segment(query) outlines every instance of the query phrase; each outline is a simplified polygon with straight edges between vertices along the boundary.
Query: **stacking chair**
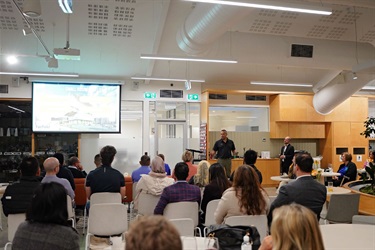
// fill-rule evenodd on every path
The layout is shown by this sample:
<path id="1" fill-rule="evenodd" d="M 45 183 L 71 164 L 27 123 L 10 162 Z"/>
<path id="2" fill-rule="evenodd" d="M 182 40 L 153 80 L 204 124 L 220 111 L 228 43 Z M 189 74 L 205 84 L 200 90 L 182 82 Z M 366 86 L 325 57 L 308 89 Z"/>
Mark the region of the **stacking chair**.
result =
<path id="1" fill-rule="evenodd" d="M 352 224 L 366 224 L 375 225 L 375 216 L 363 215 L 354 215 L 352 218 Z"/>
<path id="2" fill-rule="evenodd" d="M 119 193 L 101 192 L 99 193 L 95 193 L 91 195 L 90 200 L 90 207 L 95 204 L 112 203 L 122 203 L 122 201 L 121 194 Z M 83 234 L 85 234 L 86 223 L 87 219 L 87 212 L 85 208 L 84 210 L 84 219 Z"/>
<path id="3" fill-rule="evenodd" d="M 170 203 L 165 207 L 163 215 L 168 219 L 176 219 L 189 218 L 193 220 L 195 229 L 198 231 L 200 236 L 202 236 L 201 231 L 199 227 L 197 227 L 199 223 L 198 210 L 199 207 L 197 202 L 177 202 L 175 203 Z"/>
<path id="4" fill-rule="evenodd" d="M 194 236 L 194 223 L 192 219 L 188 218 L 184 218 L 180 219 L 171 219 L 169 220 L 176 228 L 180 235 L 181 236 Z"/>
<path id="5" fill-rule="evenodd" d="M 26 218 L 26 214 L 25 213 L 22 213 L 18 214 L 9 214 L 7 219 L 8 223 L 8 241 L 4 247 L 4 250 L 7 250 L 10 245 L 11 247 L 12 243 L 12 242 L 18 227 Z"/>
<path id="6" fill-rule="evenodd" d="M 205 238 L 207 235 L 208 230 L 208 226 L 216 224 L 214 216 L 214 212 L 215 212 L 220 200 L 221 199 L 214 199 L 216 200 L 212 200 L 207 204 L 205 216 L 205 220 L 204 227 L 205 225 L 203 232 Z"/>
<path id="7" fill-rule="evenodd" d="M 144 216 L 149 215 L 153 215 L 154 214 L 154 210 L 160 198 L 160 196 L 158 196 L 146 193 L 141 192 L 139 195 L 138 200 L 138 215 L 142 215 Z"/>
<path id="8" fill-rule="evenodd" d="M 74 191 L 75 195 L 74 202 L 75 200 L 76 208 L 82 209 L 80 208 L 85 209 L 86 202 L 87 200 L 86 196 L 85 183 L 86 178 L 74 178 L 75 187 L 76 187 Z"/>
<path id="9" fill-rule="evenodd" d="M 88 221 L 88 225 L 86 238 L 85 249 L 88 250 L 90 249 L 90 237 L 93 235 L 108 236 L 117 235 L 121 234 L 123 236 L 128 227 L 127 214 L 127 209 L 125 205 L 121 203 L 106 203 L 104 204 L 92 204 L 90 208 L 90 215 Z"/>
<path id="10" fill-rule="evenodd" d="M 67 206 L 68 216 L 68 220 L 72 222 L 72 227 L 75 228 L 76 226 L 75 213 L 75 209 L 74 211 L 72 200 L 70 196 L 68 194 L 67 196 Z"/>
<path id="11" fill-rule="evenodd" d="M 232 226 L 255 226 L 257 229 L 260 235 L 262 241 L 268 234 L 268 230 L 267 217 L 266 215 L 244 215 L 242 216 L 233 216 L 226 218 L 225 223 L 226 224 Z"/>
<path id="12" fill-rule="evenodd" d="M 352 223 L 352 218 L 354 215 L 358 215 L 359 205 L 360 194 L 356 194 L 350 193 L 352 194 L 331 194 L 330 200 L 326 215 L 321 217 L 324 221 L 326 225 L 328 220 L 329 223 Z"/>

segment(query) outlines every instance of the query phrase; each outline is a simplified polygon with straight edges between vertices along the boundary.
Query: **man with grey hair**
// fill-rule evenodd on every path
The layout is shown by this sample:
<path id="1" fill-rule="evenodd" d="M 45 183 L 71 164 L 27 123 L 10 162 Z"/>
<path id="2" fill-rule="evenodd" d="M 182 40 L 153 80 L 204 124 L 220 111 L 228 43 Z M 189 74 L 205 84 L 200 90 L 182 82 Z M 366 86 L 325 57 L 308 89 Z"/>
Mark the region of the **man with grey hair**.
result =
<path id="1" fill-rule="evenodd" d="M 292 162 L 294 155 L 294 148 L 290 143 L 291 139 L 288 135 L 284 140 L 284 145 L 285 146 L 281 147 L 279 158 L 280 158 L 280 173 L 283 174 L 288 174 L 289 168 L 289 167 L 292 163 Z"/>
<path id="2" fill-rule="evenodd" d="M 69 159 L 68 163 L 69 163 L 68 169 L 71 171 L 74 178 L 86 178 L 87 174 L 83 169 L 83 167 L 81 163 L 79 158 L 75 156 L 73 156 Z"/>
<path id="3" fill-rule="evenodd" d="M 68 180 L 61 178 L 59 178 L 55 175 L 59 172 L 60 164 L 57 158 L 53 157 L 50 157 L 45 160 L 43 164 L 46 174 L 44 178 L 42 179 L 41 183 L 46 183 L 55 182 L 61 184 L 66 189 L 67 193 L 72 199 L 73 200 L 75 196 L 75 194 Z"/>

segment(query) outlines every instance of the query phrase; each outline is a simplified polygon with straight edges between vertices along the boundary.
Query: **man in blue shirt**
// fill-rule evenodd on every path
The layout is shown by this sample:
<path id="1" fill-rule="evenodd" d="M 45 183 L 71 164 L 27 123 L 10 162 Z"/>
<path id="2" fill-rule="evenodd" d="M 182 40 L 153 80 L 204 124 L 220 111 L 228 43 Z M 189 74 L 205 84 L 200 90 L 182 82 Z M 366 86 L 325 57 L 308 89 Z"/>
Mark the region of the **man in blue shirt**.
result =
<path id="1" fill-rule="evenodd" d="M 150 171 L 150 157 L 147 155 L 143 155 L 140 160 L 140 162 L 139 162 L 141 166 L 137 169 L 132 172 L 132 179 L 133 183 L 137 182 L 140 180 L 141 176 L 141 174 L 148 174 Z"/>

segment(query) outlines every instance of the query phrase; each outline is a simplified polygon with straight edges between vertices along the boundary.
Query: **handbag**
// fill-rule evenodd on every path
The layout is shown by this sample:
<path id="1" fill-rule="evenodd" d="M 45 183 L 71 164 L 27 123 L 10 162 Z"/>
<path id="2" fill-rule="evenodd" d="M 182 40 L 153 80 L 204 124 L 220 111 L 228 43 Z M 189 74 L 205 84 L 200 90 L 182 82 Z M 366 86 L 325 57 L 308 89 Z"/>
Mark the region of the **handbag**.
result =
<path id="1" fill-rule="evenodd" d="M 255 226 L 230 226 L 222 224 L 219 225 L 210 225 L 208 229 L 208 236 L 214 237 L 218 238 L 219 244 L 220 249 L 225 250 L 237 250 L 235 249 L 241 250 L 241 246 L 243 242 L 243 238 L 248 232 L 250 240 L 252 244 L 252 250 L 258 250 L 261 244 L 260 239 L 260 234 Z"/>

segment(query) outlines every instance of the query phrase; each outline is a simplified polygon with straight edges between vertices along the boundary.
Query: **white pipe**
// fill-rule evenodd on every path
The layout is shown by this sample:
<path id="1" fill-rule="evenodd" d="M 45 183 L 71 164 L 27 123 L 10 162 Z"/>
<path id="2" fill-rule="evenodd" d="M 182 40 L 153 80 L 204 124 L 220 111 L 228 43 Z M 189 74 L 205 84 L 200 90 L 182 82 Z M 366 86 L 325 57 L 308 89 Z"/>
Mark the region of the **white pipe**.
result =
<path id="1" fill-rule="evenodd" d="M 206 53 L 214 42 L 234 25 L 251 12 L 251 8 L 231 7 L 221 5 L 201 4 L 197 4 L 194 10 L 190 14 L 184 23 L 178 31 L 176 37 L 177 43 L 181 50 L 191 55 L 200 55 Z"/>
<path id="2" fill-rule="evenodd" d="M 323 115 L 326 115 L 332 112 L 336 107 L 363 87 L 373 80 L 373 76 L 369 75 L 359 75 L 357 80 L 352 80 L 352 73 L 349 71 L 343 71 L 338 75 L 327 85 L 321 89 L 314 95 L 313 100 L 313 104 L 315 111 Z"/>

